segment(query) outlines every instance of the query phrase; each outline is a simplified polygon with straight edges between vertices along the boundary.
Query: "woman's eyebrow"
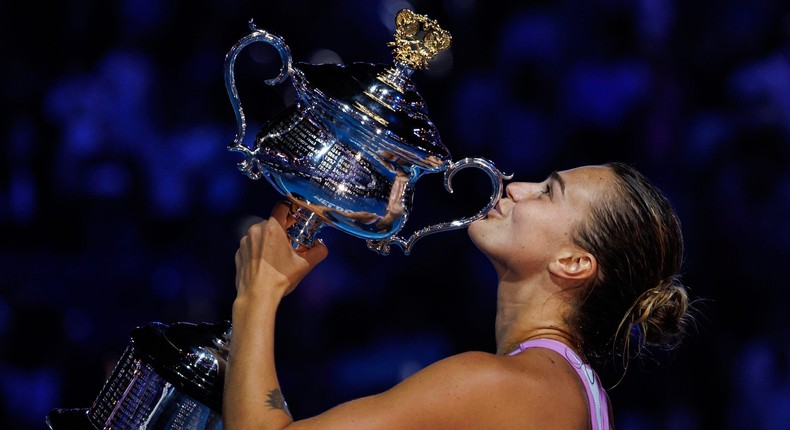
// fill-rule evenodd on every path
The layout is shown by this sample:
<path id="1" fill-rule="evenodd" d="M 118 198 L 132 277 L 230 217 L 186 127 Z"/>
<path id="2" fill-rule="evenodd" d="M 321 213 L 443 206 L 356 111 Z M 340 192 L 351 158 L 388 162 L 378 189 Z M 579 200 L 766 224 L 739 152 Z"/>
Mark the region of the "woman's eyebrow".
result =
<path id="1" fill-rule="evenodd" d="M 558 183 L 560 186 L 562 194 L 564 195 L 565 189 L 565 182 L 564 180 L 557 171 L 553 171 L 548 177 L 548 181 L 552 181 Z"/>

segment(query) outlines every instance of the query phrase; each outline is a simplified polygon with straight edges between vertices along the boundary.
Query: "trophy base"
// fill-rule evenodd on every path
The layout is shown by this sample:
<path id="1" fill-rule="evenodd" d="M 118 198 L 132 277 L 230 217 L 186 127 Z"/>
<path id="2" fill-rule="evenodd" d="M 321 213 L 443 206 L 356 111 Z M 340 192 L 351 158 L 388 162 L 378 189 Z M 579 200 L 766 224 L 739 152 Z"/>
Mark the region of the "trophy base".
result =
<path id="1" fill-rule="evenodd" d="M 170 325 L 156 322 L 132 330 L 131 341 L 91 406 L 86 409 L 53 409 L 44 420 L 50 430 L 92 430 L 124 428 L 168 430 L 221 430 L 221 411 L 222 389 L 227 356 L 227 344 L 230 334 L 230 323 L 226 321 L 218 324 L 175 323 Z"/>

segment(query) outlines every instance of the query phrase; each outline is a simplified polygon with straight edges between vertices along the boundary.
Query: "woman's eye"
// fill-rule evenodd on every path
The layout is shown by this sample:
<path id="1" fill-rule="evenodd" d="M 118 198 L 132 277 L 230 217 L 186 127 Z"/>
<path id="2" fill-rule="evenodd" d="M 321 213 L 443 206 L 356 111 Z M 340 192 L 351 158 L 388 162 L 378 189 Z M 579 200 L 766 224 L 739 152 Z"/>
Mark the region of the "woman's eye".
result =
<path id="1" fill-rule="evenodd" d="M 547 194 L 550 198 L 552 195 L 551 184 L 546 184 L 546 185 L 543 191 L 543 194 Z"/>

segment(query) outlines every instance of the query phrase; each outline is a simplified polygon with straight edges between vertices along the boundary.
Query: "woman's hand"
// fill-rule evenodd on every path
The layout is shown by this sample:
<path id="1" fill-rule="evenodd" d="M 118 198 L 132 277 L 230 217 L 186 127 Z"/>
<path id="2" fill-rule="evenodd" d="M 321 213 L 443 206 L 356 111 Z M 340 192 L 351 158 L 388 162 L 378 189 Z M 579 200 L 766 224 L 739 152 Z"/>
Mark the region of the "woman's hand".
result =
<path id="1" fill-rule="evenodd" d="M 294 251 L 285 230 L 294 220 L 289 214 L 290 208 L 288 203 L 279 202 L 275 206 L 269 218 L 250 227 L 246 235 L 241 240 L 235 256 L 237 297 L 247 297 L 252 298 L 271 295 L 279 299 L 291 292 L 306 275 L 321 261 L 328 255 L 328 248 L 320 241 L 315 241 L 314 247 L 298 252 Z"/>

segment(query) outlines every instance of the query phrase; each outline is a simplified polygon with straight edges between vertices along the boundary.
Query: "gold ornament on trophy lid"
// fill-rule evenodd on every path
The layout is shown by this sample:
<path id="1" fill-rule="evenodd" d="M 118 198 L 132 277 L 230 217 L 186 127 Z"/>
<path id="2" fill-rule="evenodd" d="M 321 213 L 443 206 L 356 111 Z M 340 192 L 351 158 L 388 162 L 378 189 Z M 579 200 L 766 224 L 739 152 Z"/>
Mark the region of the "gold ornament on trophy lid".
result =
<path id="1" fill-rule="evenodd" d="M 449 48 L 453 39 L 449 32 L 441 28 L 437 22 L 424 15 L 417 14 L 407 8 L 397 12 L 396 19 L 395 41 L 388 44 L 393 48 L 395 62 L 403 65 L 411 69 L 428 69 L 428 62 L 441 52 Z"/>

